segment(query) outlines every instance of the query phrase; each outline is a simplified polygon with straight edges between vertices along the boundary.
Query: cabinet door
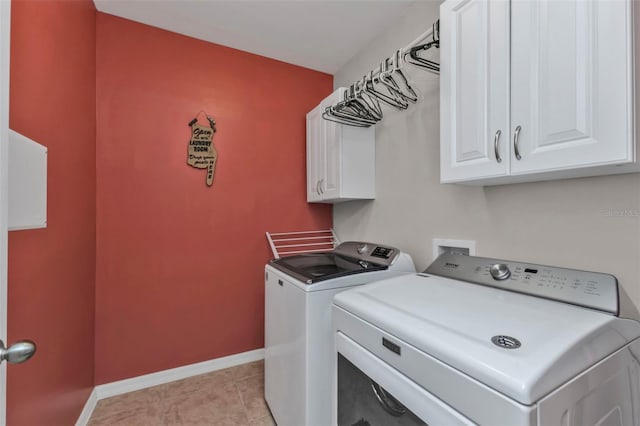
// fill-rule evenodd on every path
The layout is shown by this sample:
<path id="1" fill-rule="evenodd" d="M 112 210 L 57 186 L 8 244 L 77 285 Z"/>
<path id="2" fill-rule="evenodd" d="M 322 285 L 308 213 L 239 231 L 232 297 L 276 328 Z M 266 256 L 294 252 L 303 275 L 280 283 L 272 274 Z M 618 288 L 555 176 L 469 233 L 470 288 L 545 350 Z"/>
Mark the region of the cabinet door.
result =
<path id="1" fill-rule="evenodd" d="M 510 133 L 509 122 L 509 2 L 501 0 L 448 0 L 441 7 L 441 182 L 453 182 L 508 175 L 510 160 L 508 138 Z"/>
<path id="2" fill-rule="evenodd" d="M 341 194 L 341 166 L 342 156 L 341 152 L 342 146 L 342 125 L 328 120 L 323 120 L 322 126 L 323 144 L 323 166 L 321 175 L 319 176 L 321 193 L 324 200 L 339 199 Z M 326 98 L 321 103 L 323 109 L 338 102 L 343 98 L 345 89 L 339 88 Z"/>
<path id="3" fill-rule="evenodd" d="M 342 159 L 342 128 L 340 124 L 323 119 L 324 149 L 324 173 L 320 178 L 320 187 L 323 199 L 327 200 L 340 198 L 341 163 Z"/>
<path id="4" fill-rule="evenodd" d="M 512 101 L 511 142 L 514 148 L 511 166 L 512 174 L 519 174 L 634 161 L 634 153 L 632 148 L 633 124 L 631 113 L 632 92 L 631 35 L 631 1 L 619 0 L 565 0 L 561 1 L 520 0 L 512 2 Z M 517 144 L 521 160 L 516 160 L 514 132 L 520 128 Z"/>
<path id="5" fill-rule="evenodd" d="M 308 113 L 306 119 L 306 150 L 307 184 L 307 201 L 312 202 L 321 201 L 322 198 L 320 190 L 320 177 L 323 173 L 324 163 L 322 127 L 323 123 L 322 114 L 322 105 L 319 105 Z"/>

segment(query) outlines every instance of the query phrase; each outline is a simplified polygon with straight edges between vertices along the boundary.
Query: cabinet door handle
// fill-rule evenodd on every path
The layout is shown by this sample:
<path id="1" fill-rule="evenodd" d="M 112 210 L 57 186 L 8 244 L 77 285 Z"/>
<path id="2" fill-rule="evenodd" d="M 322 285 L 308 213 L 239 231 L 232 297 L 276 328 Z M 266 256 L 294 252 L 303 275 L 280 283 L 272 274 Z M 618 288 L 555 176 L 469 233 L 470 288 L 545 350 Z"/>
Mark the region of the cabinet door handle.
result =
<path id="1" fill-rule="evenodd" d="M 322 195 L 324 192 L 324 178 L 320 180 L 320 191 Z"/>
<path id="2" fill-rule="evenodd" d="M 502 159 L 499 152 L 499 141 L 501 134 L 502 133 L 500 129 L 498 129 L 495 134 L 494 141 L 494 152 L 497 163 L 501 163 Z"/>
<path id="3" fill-rule="evenodd" d="M 521 156 L 519 150 L 519 137 L 521 129 L 521 125 L 518 125 L 515 130 L 514 135 L 514 141 L 513 143 L 515 156 L 517 160 L 521 160 Z"/>
<path id="4" fill-rule="evenodd" d="M 320 180 L 318 180 L 316 186 L 316 191 L 319 196 L 321 194 L 320 189 Z"/>

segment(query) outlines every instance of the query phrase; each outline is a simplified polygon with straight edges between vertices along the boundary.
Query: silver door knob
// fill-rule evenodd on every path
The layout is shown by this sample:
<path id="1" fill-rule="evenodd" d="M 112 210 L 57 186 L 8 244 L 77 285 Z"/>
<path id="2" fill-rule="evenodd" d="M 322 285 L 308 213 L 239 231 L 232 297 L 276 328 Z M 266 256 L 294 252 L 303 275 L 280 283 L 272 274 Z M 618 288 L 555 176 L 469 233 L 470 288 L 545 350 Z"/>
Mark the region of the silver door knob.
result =
<path id="1" fill-rule="evenodd" d="M 34 342 L 29 340 L 25 340 L 19 341 L 6 348 L 4 342 L 0 339 L 0 363 L 6 360 L 8 363 L 22 363 L 30 359 L 36 353 L 36 346 Z"/>

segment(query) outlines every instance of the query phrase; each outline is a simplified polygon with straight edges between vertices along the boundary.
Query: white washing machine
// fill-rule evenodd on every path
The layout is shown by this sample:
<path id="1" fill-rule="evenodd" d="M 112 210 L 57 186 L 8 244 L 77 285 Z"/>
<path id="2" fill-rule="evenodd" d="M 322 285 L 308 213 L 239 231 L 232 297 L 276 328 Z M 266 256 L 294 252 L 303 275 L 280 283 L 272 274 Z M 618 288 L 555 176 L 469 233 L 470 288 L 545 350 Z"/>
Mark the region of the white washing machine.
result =
<path id="1" fill-rule="evenodd" d="M 273 260 L 265 267 L 265 398 L 278 426 L 325 426 L 331 423 L 331 369 L 334 352 L 331 308 L 334 295 L 348 288 L 407 273 L 415 273 L 415 267 L 410 256 L 393 247 L 361 242 L 344 242 L 330 252 L 298 255 Z"/>
<path id="2" fill-rule="evenodd" d="M 425 272 L 386 280 L 336 295 L 333 308 L 337 353 L 334 357 L 334 424 L 366 426 L 419 425 L 561 426 L 640 426 L 640 322 L 619 317 L 618 281 L 611 275 L 516 262 L 458 255 L 442 255 Z"/>

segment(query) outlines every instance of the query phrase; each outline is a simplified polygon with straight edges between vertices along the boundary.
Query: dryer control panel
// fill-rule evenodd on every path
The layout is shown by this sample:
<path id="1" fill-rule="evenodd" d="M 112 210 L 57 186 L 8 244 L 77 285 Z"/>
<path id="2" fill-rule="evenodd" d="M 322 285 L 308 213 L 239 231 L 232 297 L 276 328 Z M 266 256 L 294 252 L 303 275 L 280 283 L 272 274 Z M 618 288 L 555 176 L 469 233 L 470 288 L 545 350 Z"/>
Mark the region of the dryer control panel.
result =
<path id="1" fill-rule="evenodd" d="M 615 315 L 619 314 L 618 282 L 614 275 L 549 266 L 487 258 L 452 254 L 443 254 L 432 263 L 424 272 L 425 273 L 526 294 L 572 304 L 602 311 Z"/>

